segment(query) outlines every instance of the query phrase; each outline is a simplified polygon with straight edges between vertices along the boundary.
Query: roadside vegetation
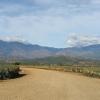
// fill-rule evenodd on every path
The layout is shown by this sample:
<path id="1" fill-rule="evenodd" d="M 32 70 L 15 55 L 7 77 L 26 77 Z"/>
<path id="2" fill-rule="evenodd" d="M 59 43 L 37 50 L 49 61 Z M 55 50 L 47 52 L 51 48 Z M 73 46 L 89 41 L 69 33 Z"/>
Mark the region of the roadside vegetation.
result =
<path id="1" fill-rule="evenodd" d="M 45 69 L 49 70 L 47 69 L 53 70 L 65 72 L 70 72 L 79 73 L 83 75 L 96 78 L 100 78 L 100 67 L 78 67 L 72 66 L 74 67 L 70 66 L 59 66 L 55 67 L 46 67 L 48 68 L 44 67 L 44 69 Z"/>
<path id="2" fill-rule="evenodd" d="M 20 76 L 20 67 L 18 66 L 23 65 L 27 67 L 31 67 L 43 69 L 50 70 L 52 70 L 66 72 L 70 72 L 79 73 L 83 75 L 85 75 L 91 77 L 100 78 L 100 62 L 96 60 L 81 59 L 77 58 L 69 57 L 60 56 L 58 57 L 50 57 L 39 59 L 24 60 L 16 61 L 9 61 L 9 63 L 3 63 L 5 62 L 1 63 L 0 61 L 0 79 L 8 79 L 15 78 Z"/>
<path id="3" fill-rule="evenodd" d="M 0 80 L 4 80 L 9 79 L 16 78 L 20 76 L 20 70 L 19 66 L 15 63 L 15 64 L 4 63 L 0 63 Z"/>
<path id="4" fill-rule="evenodd" d="M 93 77 L 100 78 L 100 61 L 95 60 L 83 59 L 76 58 L 70 57 L 58 56 L 60 57 L 49 57 L 41 59 L 28 60 L 20 62 L 24 65 L 28 65 L 26 66 L 30 65 L 29 66 L 31 65 L 31 67 L 39 68 L 49 70 L 54 70 L 59 71 L 70 72 L 79 73 L 83 75 L 90 76 L 88 77 Z"/>

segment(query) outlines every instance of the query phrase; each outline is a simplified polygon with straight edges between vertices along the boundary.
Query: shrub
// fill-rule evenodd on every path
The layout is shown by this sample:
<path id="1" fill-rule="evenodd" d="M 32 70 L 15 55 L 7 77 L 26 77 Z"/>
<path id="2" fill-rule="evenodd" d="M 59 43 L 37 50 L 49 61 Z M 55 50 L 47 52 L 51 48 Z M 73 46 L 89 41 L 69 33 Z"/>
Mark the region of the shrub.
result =
<path id="1" fill-rule="evenodd" d="M 5 65 L 1 65 L 0 68 L 0 79 L 3 80 L 7 79 L 16 78 L 19 76 L 20 69 L 19 66 L 12 65 L 6 64 L 8 65 L 3 66 Z"/>

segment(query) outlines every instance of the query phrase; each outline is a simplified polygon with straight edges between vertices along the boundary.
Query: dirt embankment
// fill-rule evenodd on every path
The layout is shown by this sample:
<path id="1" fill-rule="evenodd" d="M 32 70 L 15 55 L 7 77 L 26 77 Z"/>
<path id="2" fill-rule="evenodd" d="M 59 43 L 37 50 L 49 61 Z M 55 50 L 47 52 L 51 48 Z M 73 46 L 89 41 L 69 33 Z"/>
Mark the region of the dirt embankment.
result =
<path id="1" fill-rule="evenodd" d="M 23 68 L 24 73 L 29 74 L 25 76 L 17 79 L 9 80 L 2 82 L 0 82 L 0 100 L 100 100 L 100 79 L 91 78 L 83 76 L 80 76 L 76 74 L 59 72 L 55 71 L 44 70 L 40 69 L 27 68 Z"/>

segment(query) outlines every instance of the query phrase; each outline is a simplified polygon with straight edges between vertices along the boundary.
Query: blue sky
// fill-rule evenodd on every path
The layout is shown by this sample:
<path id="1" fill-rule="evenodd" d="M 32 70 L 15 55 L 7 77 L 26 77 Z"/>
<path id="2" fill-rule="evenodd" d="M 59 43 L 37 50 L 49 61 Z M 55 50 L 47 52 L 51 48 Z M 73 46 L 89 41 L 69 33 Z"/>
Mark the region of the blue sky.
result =
<path id="1" fill-rule="evenodd" d="M 15 41 L 13 40 L 29 42 L 33 44 L 37 44 L 46 46 L 59 47 L 79 46 L 84 45 L 82 46 L 94 44 L 99 44 L 100 42 L 100 0 L 0 0 L 0 39 L 9 41 Z"/>

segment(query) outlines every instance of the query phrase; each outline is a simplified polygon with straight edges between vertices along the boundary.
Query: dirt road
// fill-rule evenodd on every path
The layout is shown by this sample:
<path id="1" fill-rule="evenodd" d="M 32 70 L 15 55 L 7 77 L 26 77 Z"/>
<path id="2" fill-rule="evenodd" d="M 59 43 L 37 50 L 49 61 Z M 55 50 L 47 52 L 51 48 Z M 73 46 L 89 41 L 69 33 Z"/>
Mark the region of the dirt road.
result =
<path id="1" fill-rule="evenodd" d="M 0 100 L 100 100 L 100 79 L 91 78 L 83 76 L 80 76 L 76 74 L 68 73 L 59 72 L 53 71 L 43 70 L 41 69 L 23 68 L 24 72 L 28 74 L 28 75 L 25 76 L 17 79 L 9 80 L 8 80 L 4 82 L 0 82 Z"/>

